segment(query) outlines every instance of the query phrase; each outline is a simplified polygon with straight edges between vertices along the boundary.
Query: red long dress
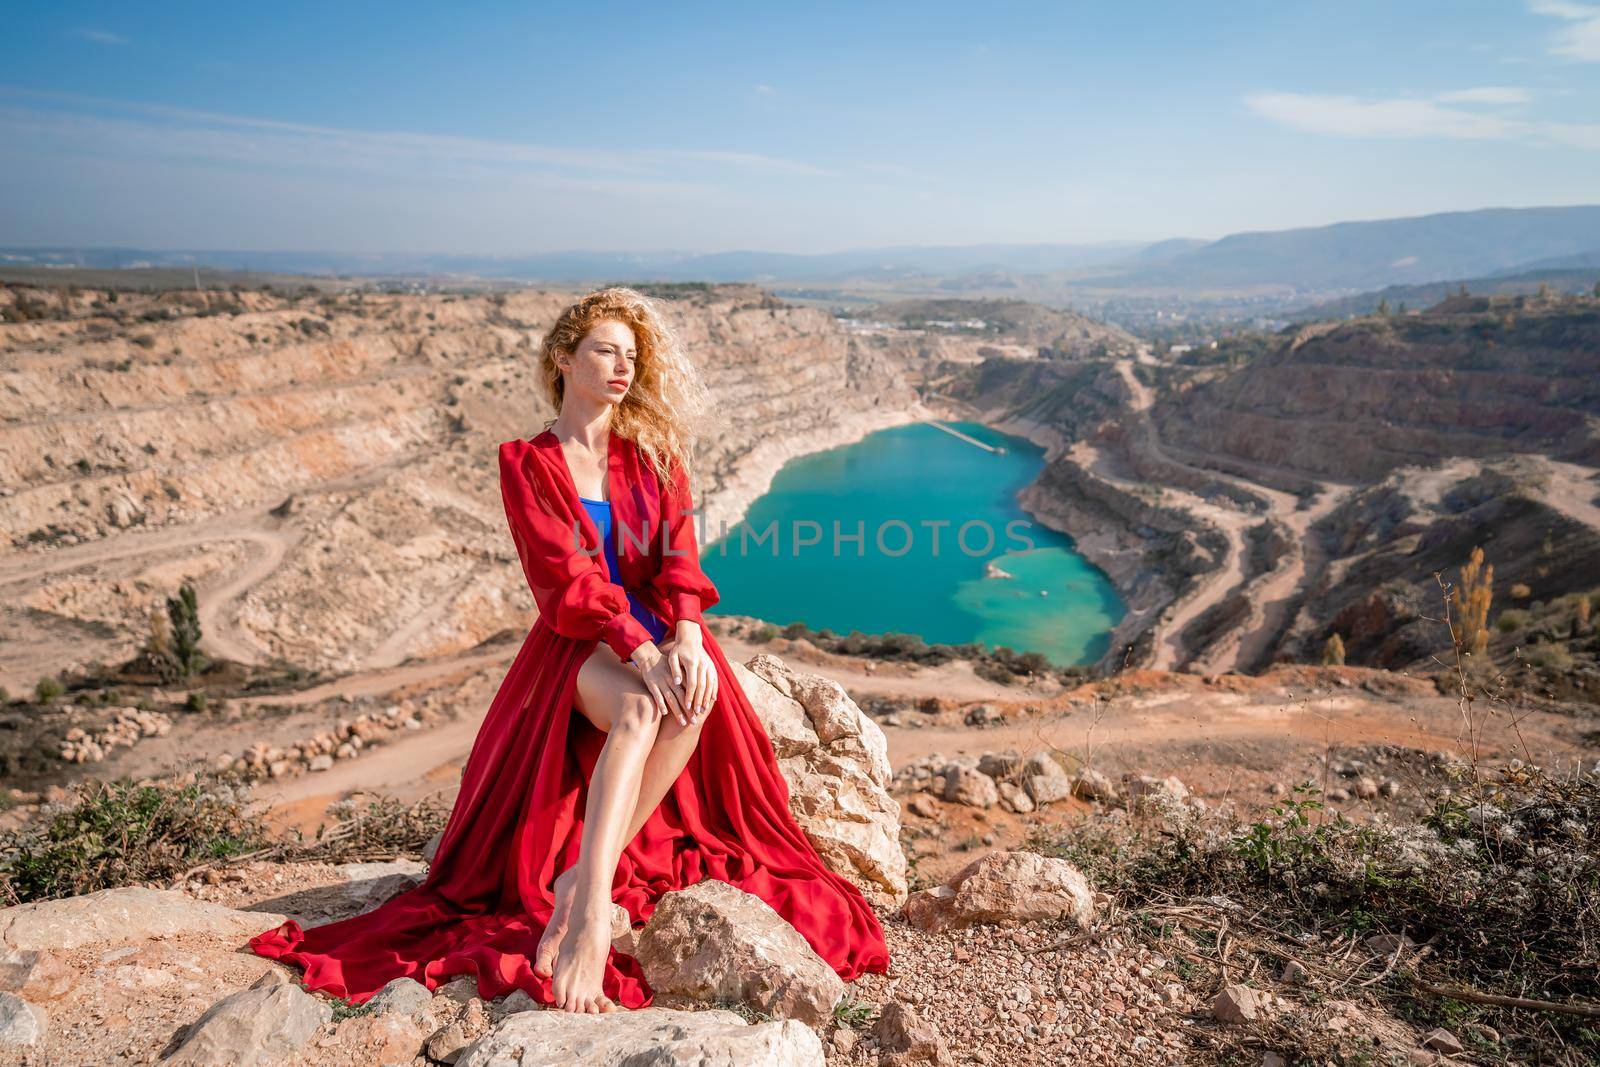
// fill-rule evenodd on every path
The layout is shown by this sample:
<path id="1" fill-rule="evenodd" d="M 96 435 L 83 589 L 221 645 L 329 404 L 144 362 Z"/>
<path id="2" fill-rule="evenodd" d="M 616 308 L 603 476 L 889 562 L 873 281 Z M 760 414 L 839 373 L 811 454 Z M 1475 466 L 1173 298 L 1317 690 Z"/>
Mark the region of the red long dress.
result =
<path id="1" fill-rule="evenodd" d="M 363 914 L 303 930 L 293 919 L 250 939 L 253 952 L 304 968 L 304 985 L 361 1003 L 396 977 L 411 977 L 432 989 L 458 975 L 475 975 L 481 995 L 491 998 L 520 988 L 542 1004 L 553 1004 L 551 981 L 532 971 L 537 945 L 553 910 L 553 880 L 578 860 L 588 784 L 605 737 L 574 706 L 577 672 L 600 639 L 626 661 L 649 634 L 631 612 L 626 589 L 665 621 L 696 619 L 720 597 L 701 568 L 686 474 L 676 465 L 665 489 L 633 441 L 612 432 L 606 465 L 622 584 L 610 581 L 593 521 L 581 503 L 557 437 L 548 429 L 532 439 L 507 441 L 499 447 L 500 481 L 510 529 L 540 612 L 487 712 L 464 769 L 461 789 L 425 881 Z M 795 927 L 844 980 L 887 971 L 889 957 L 881 926 L 858 887 L 827 868 L 793 817 L 770 739 L 708 628 L 703 641 L 719 678 L 718 695 L 684 771 L 621 855 L 611 895 L 640 927 L 663 893 L 716 877 L 760 897 Z M 648 1006 L 654 997 L 635 958 L 610 949 L 601 988 L 615 1003 L 630 1009 Z M 576 527 L 589 554 L 573 547 Z"/>

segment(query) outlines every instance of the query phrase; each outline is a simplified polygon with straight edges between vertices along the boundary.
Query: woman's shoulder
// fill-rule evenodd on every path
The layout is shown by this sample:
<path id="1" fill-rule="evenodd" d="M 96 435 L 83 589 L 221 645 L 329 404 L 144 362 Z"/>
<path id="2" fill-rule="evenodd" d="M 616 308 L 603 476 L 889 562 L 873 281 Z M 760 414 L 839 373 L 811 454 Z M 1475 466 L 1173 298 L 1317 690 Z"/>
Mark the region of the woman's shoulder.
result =
<path id="1" fill-rule="evenodd" d="M 522 454 L 542 448 L 556 442 L 553 432 L 547 429 L 530 437 L 519 437 L 502 442 L 499 446 L 499 450 L 502 455 L 511 454 Z"/>
<path id="2" fill-rule="evenodd" d="M 503 476 L 511 471 L 521 471 L 526 476 L 533 476 L 542 480 L 545 476 L 549 452 L 547 446 L 555 439 L 546 431 L 532 438 L 514 438 L 500 443 L 498 450 L 499 463 Z M 543 440 L 549 434 L 550 441 Z"/>

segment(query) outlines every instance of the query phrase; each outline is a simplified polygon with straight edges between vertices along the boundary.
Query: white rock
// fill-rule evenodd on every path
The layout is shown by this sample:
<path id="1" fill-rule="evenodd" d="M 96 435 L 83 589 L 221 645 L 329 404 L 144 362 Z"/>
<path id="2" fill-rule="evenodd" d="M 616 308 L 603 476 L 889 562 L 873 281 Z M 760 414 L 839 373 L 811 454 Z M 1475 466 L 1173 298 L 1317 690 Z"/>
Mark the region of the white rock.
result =
<path id="1" fill-rule="evenodd" d="M 469 1047 L 457 1061 L 457 1067 L 624 1067 L 643 1064 L 658 1067 L 759 1065 L 763 1067 L 815 1067 L 825 1062 L 825 1049 L 816 1033 L 798 1020 L 790 1019 L 749 1025 L 735 1012 L 720 1009 L 681 1011 L 653 1006 L 645 1009 L 596 1015 L 558 1011 L 521 1012 L 507 1017 L 489 1034 Z"/>
<path id="2" fill-rule="evenodd" d="M 747 665 L 729 664 L 770 738 L 779 768 L 788 786 L 791 814 L 829 869 L 854 882 L 870 902 L 892 908 L 902 904 L 907 894 L 907 859 L 900 843 L 899 805 L 888 793 L 893 779 L 885 735 L 836 682 L 820 676 L 797 672 L 775 656 L 758 654 Z"/>
<path id="3" fill-rule="evenodd" d="M 285 921 L 287 917 L 267 912 L 239 911 L 199 900 L 177 890 L 121 887 L 65 899 L 35 902 L 0 910 L 0 946 L 15 950 L 57 950 L 126 944 L 160 937 L 199 935 L 243 941 Z"/>

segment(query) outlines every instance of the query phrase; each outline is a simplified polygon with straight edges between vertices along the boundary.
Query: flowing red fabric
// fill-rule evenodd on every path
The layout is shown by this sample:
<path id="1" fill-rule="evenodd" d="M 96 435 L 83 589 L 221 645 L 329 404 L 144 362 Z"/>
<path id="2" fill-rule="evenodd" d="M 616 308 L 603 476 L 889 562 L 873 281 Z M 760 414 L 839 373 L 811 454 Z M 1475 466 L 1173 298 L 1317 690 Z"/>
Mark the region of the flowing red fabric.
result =
<path id="1" fill-rule="evenodd" d="M 649 634 L 628 609 L 627 590 L 664 620 L 695 619 L 719 597 L 700 565 L 687 478 L 675 465 L 664 489 L 634 441 L 612 433 L 606 468 L 622 584 L 608 576 L 597 529 L 580 501 L 558 440 L 550 430 L 500 445 L 500 478 L 510 529 L 540 612 L 488 710 L 464 769 L 461 789 L 425 881 L 363 914 L 303 930 L 293 919 L 250 939 L 253 952 L 302 967 L 306 986 L 362 1003 L 393 978 L 410 977 L 432 989 L 456 976 L 474 975 L 485 998 L 521 989 L 543 1004 L 553 1004 L 551 981 L 532 972 L 536 948 L 553 910 L 553 880 L 578 860 L 588 784 L 606 736 L 574 708 L 577 672 L 599 640 L 606 640 L 625 660 Z M 794 819 L 770 739 L 709 629 L 703 641 L 719 678 L 718 696 L 685 769 L 620 857 L 611 895 L 639 928 L 663 893 L 718 878 L 756 895 L 792 924 L 844 980 L 887 971 L 889 957 L 881 926 L 857 885 L 828 869 Z M 636 959 L 611 949 L 602 991 L 623 1008 L 647 1007 L 654 997 Z"/>

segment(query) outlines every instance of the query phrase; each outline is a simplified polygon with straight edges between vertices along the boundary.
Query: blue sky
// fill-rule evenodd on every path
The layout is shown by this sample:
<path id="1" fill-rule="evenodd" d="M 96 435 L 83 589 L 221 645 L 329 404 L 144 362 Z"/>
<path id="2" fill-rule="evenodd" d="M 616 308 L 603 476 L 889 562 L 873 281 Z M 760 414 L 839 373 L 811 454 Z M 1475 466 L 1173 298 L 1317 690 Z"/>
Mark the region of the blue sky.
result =
<path id="1" fill-rule="evenodd" d="M 1485 207 L 1600 202 L 1600 4 L 1533 2 L 1150 3 L 777 5 L 773 4 L 260 5 L 13 3 L 0 52 L 0 244 L 506 253 L 572 249 L 818 252 L 879 245 L 1068 242 L 1196 236 Z"/>

